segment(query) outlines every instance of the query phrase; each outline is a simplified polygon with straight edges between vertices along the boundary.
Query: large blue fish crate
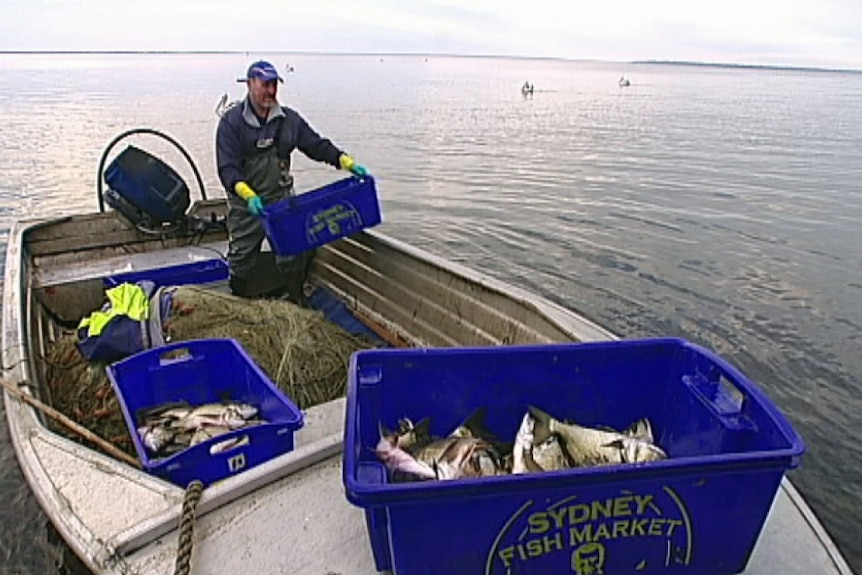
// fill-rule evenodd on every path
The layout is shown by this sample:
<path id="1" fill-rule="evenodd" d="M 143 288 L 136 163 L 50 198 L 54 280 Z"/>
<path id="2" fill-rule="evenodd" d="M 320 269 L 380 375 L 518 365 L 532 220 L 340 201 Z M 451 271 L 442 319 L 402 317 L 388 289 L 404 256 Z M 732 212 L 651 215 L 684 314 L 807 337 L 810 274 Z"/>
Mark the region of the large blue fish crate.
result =
<path id="1" fill-rule="evenodd" d="M 264 229 L 273 251 L 280 255 L 297 255 L 381 223 L 382 219 L 375 181 L 371 176 L 359 177 L 349 177 L 308 192 L 265 206 L 262 218 Z"/>
<path id="2" fill-rule="evenodd" d="M 681 339 L 656 339 L 505 347 L 366 350 L 353 354 L 349 369 L 342 476 L 348 501 L 364 509 L 371 550 L 378 570 L 391 570 L 395 575 L 452 574 L 517 575 L 654 573 L 716 575 L 743 572 L 786 471 L 798 466 L 805 446 L 786 419 L 752 381 L 715 353 Z M 669 455 L 667 460 L 639 464 L 615 465 L 445 481 L 395 482 L 375 454 L 380 425 L 393 430 L 404 416 L 415 422 L 430 417 L 432 435 L 445 436 L 479 408 L 486 408 L 485 426 L 500 440 L 513 441 L 528 404 L 583 426 L 623 429 L 640 418 L 649 418 L 656 443 Z"/>
<path id="3" fill-rule="evenodd" d="M 107 373 L 117 397 L 137 454 L 146 471 L 184 488 L 195 478 L 206 485 L 235 475 L 294 449 L 294 435 L 303 425 L 303 415 L 299 408 L 272 383 L 235 339 L 202 339 L 178 342 L 141 352 L 108 366 Z M 234 430 L 194 445 L 168 457 L 152 459 L 137 432 L 141 411 L 176 402 L 185 402 L 193 406 L 226 402 L 239 402 L 251 404 L 258 409 L 257 418 L 267 422 Z M 214 452 L 214 446 L 234 440 L 245 439 L 245 443 L 224 451 Z"/>

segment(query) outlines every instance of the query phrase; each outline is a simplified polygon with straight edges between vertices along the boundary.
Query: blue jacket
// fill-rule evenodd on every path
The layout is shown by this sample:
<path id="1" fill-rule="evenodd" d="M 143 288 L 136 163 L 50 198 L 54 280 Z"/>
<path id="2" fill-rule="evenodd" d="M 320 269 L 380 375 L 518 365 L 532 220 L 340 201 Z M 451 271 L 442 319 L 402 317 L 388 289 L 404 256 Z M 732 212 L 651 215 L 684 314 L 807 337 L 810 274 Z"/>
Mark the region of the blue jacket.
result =
<path id="1" fill-rule="evenodd" d="M 234 187 L 237 182 L 246 180 L 243 171 L 244 159 L 260 153 L 273 145 L 277 145 L 277 156 L 286 161 L 289 170 L 291 152 L 297 148 L 311 159 L 339 167 L 339 157 L 343 152 L 329 140 L 320 136 L 296 111 L 284 106 L 273 109 L 263 127 L 253 112 L 247 96 L 241 104 L 233 106 L 223 114 L 217 128 L 216 145 L 217 170 L 221 182 L 229 194 L 235 194 Z"/>

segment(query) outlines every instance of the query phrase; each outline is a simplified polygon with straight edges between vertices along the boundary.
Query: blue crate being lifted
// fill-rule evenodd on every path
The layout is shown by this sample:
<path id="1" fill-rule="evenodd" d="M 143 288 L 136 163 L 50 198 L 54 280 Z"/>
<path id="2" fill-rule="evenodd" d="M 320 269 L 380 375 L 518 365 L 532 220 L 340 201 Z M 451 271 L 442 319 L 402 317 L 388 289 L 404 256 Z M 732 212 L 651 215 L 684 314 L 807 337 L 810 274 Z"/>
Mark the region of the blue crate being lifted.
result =
<path id="1" fill-rule="evenodd" d="M 382 219 L 375 181 L 371 176 L 359 177 L 349 177 L 308 192 L 265 206 L 262 219 L 266 234 L 273 251 L 280 255 L 297 255 L 381 223 Z"/>

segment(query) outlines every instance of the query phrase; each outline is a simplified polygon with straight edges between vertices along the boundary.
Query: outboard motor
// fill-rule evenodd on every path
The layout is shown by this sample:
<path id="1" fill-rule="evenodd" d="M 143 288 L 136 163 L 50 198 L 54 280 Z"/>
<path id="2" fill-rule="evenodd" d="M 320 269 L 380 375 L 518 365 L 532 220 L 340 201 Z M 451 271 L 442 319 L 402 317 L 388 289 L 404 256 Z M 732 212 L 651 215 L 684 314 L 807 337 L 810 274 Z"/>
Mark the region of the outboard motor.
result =
<path id="1" fill-rule="evenodd" d="M 104 195 L 105 202 L 137 227 L 153 230 L 166 226 L 181 225 L 185 220 L 190 203 L 189 188 L 178 174 L 164 162 L 135 146 L 130 145 L 111 162 L 104 174 L 108 187 Z"/>
<path id="2" fill-rule="evenodd" d="M 100 211 L 104 212 L 106 203 L 141 232 L 159 235 L 171 234 L 182 230 L 202 233 L 214 229 L 226 231 L 226 219 L 212 214 L 209 219 L 186 215 L 190 205 L 190 190 L 182 178 L 167 164 L 140 148 L 129 145 L 104 169 L 106 160 L 112 148 L 122 139 L 135 134 L 147 134 L 157 136 L 173 144 L 188 162 L 194 174 L 202 199 L 207 199 L 202 180 L 194 162 L 180 144 L 162 132 L 146 128 L 137 128 L 120 134 L 109 144 L 103 153 L 99 165 L 97 179 L 97 191 Z M 103 192 L 103 181 L 109 186 Z"/>

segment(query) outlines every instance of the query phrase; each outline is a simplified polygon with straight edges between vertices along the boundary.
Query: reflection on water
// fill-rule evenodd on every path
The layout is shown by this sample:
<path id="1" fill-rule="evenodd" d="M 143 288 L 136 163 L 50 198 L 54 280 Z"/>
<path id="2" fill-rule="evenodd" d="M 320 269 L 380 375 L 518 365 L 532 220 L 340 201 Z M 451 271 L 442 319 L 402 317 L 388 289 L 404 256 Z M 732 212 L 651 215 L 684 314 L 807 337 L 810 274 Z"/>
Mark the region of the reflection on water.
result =
<path id="1" fill-rule="evenodd" d="M 620 64 L 498 59 L 313 56 L 289 55 L 295 70 L 281 89 L 280 98 L 302 112 L 314 128 L 351 152 L 376 175 L 382 198 L 386 233 L 583 311 L 623 337 L 679 335 L 717 350 L 760 384 L 800 430 L 808 445 L 802 467 L 791 475 L 857 570 L 862 569 L 862 539 L 853 517 L 862 500 L 862 449 L 850 430 L 859 424 L 862 322 L 862 238 L 857 230 L 862 214 L 862 108 L 862 75 L 639 65 L 624 65 L 632 86 L 619 88 Z M 247 66 L 246 55 L 0 57 L 0 174 L 0 230 L 4 235 L 14 217 L 96 210 L 95 181 L 99 155 L 111 139 L 126 129 L 144 126 L 162 130 L 182 143 L 195 158 L 210 196 L 221 195 L 214 168 L 215 105 L 222 94 L 240 98 L 244 86 L 233 81 Z M 62 561 L 18 476 L 6 469 L 0 479 L 26 521 L 8 522 L 2 545 L 16 557 L 23 538 L 51 550 L 38 555 Z M 294 158 L 299 192 L 330 182 L 340 175 L 297 154 Z M 191 173 L 171 146 L 143 137 L 132 140 L 167 160 L 192 185 Z M 31 573 L 46 572 L 28 552 L 21 564 Z M 525 77 L 536 87 L 531 99 L 519 94 Z M 9 449 L 0 452 L 4 469 L 15 465 Z"/>

